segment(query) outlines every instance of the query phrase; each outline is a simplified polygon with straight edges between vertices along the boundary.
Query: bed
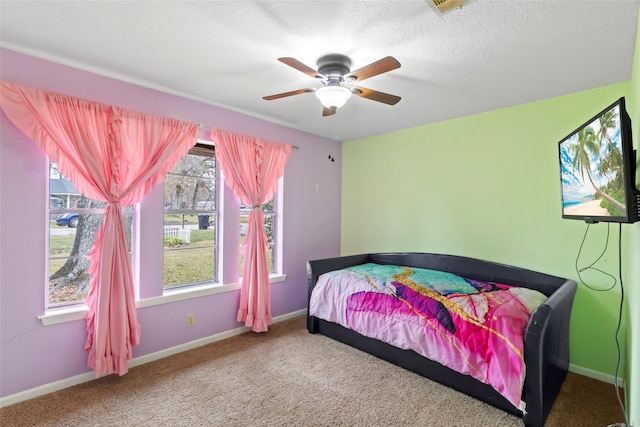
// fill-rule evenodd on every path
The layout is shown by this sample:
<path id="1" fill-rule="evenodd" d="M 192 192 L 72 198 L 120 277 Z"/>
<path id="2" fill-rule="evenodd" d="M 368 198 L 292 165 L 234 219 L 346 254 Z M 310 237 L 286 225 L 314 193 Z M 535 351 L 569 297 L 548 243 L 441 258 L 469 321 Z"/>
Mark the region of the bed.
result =
<path id="1" fill-rule="evenodd" d="M 425 253 L 376 253 L 307 261 L 309 292 L 307 327 L 310 333 L 320 333 L 462 392 L 522 418 L 526 426 L 543 426 L 567 374 L 569 363 L 569 321 L 577 285 L 575 281 L 507 265 L 460 256 Z M 436 342 L 423 341 L 422 335 L 435 336 Z M 350 290 L 349 296 L 339 296 L 338 289 Z M 469 325 L 477 327 L 479 331 L 472 331 Z"/>

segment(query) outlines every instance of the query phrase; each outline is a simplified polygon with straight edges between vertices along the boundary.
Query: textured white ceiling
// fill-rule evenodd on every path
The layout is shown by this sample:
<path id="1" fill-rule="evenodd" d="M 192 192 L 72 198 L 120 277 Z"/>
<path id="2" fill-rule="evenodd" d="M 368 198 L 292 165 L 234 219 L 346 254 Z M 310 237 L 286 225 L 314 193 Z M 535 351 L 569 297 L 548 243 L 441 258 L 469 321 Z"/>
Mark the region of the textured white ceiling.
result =
<path id="1" fill-rule="evenodd" d="M 439 18 L 423 0 L 381 1 L 1 1 L 0 6 L 0 42 L 4 47 L 68 65 L 230 109 L 337 140 L 351 140 L 630 80 L 640 0 L 605 1 L 573 0 L 478 0 Z M 342 53 L 352 58 L 352 71 L 388 55 L 398 58 L 402 68 L 368 79 L 357 85 L 403 97 L 394 107 L 354 96 L 334 116 L 322 117 L 320 102 L 310 93 L 269 101 L 262 100 L 263 96 L 321 85 L 314 79 L 277 61 L 277 57 L 290 56 L 315 69 L 317 58 L 328 53 Z"/>

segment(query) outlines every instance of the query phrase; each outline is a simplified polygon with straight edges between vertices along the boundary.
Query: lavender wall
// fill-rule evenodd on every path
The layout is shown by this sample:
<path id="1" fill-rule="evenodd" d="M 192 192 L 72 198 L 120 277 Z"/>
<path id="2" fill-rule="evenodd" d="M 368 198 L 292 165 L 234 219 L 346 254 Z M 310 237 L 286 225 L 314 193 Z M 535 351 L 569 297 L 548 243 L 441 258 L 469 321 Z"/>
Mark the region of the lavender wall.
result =
<path id="1" fill-rule="evenodd" d="M 340 143 L 291 129 L 235 112 L 46 61 L 1 48 L 0 79 L 91 100 L 296 145 L 301 150 L 294 150 L 285 171 L 283 197 L 283 273 L 287 275 L 286 281 L 273 284 L 271 290 L 273 316 L 284 315 L 306 307 L 306 260 L 339 255 L 340 247 L 341 154 Z M 43 153 L 1 113 L 0 122 L 0 398 L 87 372 L 86 353 L 82 350 L 86 336 L 84 321 L 75 321 L 44 327 L 37 318 L 45 309 L 47 219 L 45 215 L 46 201 L 47 160 Z M 143 338 L 134 351 L 134 358 L 243 326 L 235 320 L 239 295 L 236 291 L 138 309 Z M 142 221 L 140 232 L 144 238 L 155 235 L 154 230 L 162 225 L 162 215 Z M 195 313 L 196 326 L 186 329 L 184 321 L 186 313 Z M 157 280 L 158 274 L 143 270 L 141 280 Z M 224 271 L 232 271 L 234 257 L 226 257 Z M 143 254 L 147 261 L 159 265 L 161 258 Z M 238 208 L 229 202 L 229 210 Z M 149 197 L 159 197 L 153 190 Z M 330 154 L 336 162 L 327 160 Z"/>

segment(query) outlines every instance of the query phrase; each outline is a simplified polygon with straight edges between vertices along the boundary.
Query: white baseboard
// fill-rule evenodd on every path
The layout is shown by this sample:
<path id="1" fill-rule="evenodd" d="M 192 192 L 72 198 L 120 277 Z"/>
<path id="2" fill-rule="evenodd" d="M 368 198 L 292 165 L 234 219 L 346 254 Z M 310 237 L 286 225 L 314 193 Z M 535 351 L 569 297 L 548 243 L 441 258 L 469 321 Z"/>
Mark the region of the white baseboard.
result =
<path id="1" fill-rule="evenodd" d="M 570 363 L 569 371 L 574 373 L 595 379 L 614 385 L 615 383 L 615 375 L 607 374 L 586 368 L 576 365 Z M 624 388 L 624 379 L 619 377 L 618 378 L 618 386 Z"/>
<path id="2" fill-rule="evenodd" d="M 129 361 L 128 366 L 130 368 L 141 365 L 202 346 L 241 334 L 250 330 L 247 326 L 238 328 L 186 343 L 156 352 L 138 357 Z M 93 371 L 82 374 L 40 386 L 4 397 L 0 398 L 0 408 L 54 392 L 76 385 L 94 380 L 95 378 Z M 612 384 L 614 384 L 615 375 L 606 374 L 576 365 L 570 364 L 569 371 L 578 374 Z M 280 316 L 274 317 L 273 323 L 280 322 L 295 317 L 306 314 L 307 309 L 303 309 Z M 624 380 L 618 377 L 618 385 L 624 388 Z"/>
<path id="3" fill-rule="evenodd" d="M 186 343 L 132 359 L 128 363 L 129 368 L 142 365 L 153 361 L 189 350 L 231 337 L 238 335 L 251 330 L 247 326 L 238 328 Z M 94 380 L 95 376 L 93 372 L 89 372 L 40 386 L 4 397 L 0 398 L 0 408 L 54 392 L 76 385 Z M 277 323 L 295 317 L 306 314 L 307 308 L 273 318 L 273 323 Z"/>

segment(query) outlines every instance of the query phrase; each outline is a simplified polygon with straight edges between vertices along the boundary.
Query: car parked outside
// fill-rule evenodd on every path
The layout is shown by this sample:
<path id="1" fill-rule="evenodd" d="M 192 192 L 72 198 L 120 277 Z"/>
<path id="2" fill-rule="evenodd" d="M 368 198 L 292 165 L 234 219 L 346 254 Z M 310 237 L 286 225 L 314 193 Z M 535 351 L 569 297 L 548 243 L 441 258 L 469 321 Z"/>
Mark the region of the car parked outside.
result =
<path id="1" fill-rule="evenodd" d="M 55 221 L 58 226 L 65 226 L 65 225 L 71 228 L 76 228 L 78 224 L 79 217 L 79 213 L 66 213 L 57 217 Z"/>

